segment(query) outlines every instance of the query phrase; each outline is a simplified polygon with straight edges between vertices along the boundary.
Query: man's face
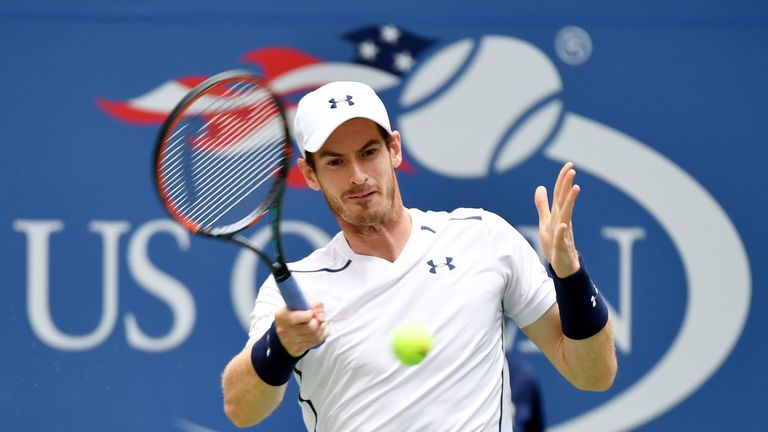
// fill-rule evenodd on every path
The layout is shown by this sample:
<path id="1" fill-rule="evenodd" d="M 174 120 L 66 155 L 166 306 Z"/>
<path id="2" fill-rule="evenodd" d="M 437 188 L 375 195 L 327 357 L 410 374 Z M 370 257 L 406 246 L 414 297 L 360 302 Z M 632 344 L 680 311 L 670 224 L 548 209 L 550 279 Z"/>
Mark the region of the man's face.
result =
<path id="1" fill-rule="evenodd" d="M 304 161 L 300 161 L 300 165 L 310 187 L 317 190 L 321 190 L 330 208 L 341 222 L 359 227 L 387 224 L 401 204 L 397 182 L 394 171 L 401 161 L 399 132 L 393 132 L 393 138 L 389 150 L 376 124 L 368 119 L 350 119 L 337 128 L 323 145 L 314 155 L 315 169 L 309 168 Z"/>

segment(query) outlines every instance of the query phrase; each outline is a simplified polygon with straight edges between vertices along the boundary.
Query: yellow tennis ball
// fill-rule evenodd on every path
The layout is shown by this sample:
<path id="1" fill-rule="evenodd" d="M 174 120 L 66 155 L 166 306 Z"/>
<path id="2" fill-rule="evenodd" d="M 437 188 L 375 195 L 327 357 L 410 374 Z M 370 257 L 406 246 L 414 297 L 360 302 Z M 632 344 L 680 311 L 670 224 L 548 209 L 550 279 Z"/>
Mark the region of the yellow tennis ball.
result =
<path id="1" fill-rule="evenodd" d="M 392 339 L 392 347 L 395 355 L 404 365 L 411 366 L 420 363 L 426 356 L 432 347 L 433 341 L 432 335 L 424 325 L 415 323 L 408 323 L 398 327 L 393 334 Z"/>

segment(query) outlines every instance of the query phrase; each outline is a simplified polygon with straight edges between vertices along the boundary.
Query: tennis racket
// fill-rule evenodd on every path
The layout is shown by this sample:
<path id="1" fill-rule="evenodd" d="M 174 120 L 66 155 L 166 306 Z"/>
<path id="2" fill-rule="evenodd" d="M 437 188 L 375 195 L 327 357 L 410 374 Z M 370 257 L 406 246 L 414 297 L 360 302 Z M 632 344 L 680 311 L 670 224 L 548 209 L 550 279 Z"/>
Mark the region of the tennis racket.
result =
<path id="1" fill-rule="evenodd" d="M 154 171 L 156 184 L 162 203 L 173 218 L 192 233 L 234 242 L 255 252 L 270 269 L 289 309 L 306 310 L 310 308 L 285 263 L 280 238 L 280 217 L 281 203 L 292 152 L 284 110 L 279 100 L 259 77 L 246 71 L 232 70 L 212 76 L 195 87 L 176 106 L 162 126 L 157 142 Z M 239 233 L 262 219 L 268 212 L 271 220 L 273 259 Z"/>

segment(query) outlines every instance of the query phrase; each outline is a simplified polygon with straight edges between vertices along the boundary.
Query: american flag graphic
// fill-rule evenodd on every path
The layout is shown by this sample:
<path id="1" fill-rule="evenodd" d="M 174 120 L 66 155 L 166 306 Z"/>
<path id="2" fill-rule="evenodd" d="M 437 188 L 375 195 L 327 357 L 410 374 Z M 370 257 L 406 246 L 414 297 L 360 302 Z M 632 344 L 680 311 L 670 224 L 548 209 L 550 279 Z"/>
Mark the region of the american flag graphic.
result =
<path id="1" fill-rule="evenodd" d="M 293 121 L 296 105 L 301 96 L 331 81 L 348 80 L 365 82 L 379 92 L 400 85 L 402 76 L 414 69 L 420 54 L 434 44 L 435 40 L 423 37 L 391 24 L 358 28 L 341 35 L 342 39 L 352 43 L 355 55 L 352 61 L 337 62 L 321 59 L 295 48 L 277 46 L 258 48 L 243 55 L 240 60 L 252 65 L 284 103 L 289 124 Z M 187 76 L 164 82 L 143 94 L 124 100 L 114 100 L 101 97 L 96 98 L 97 106 L 110 116 L 122 122 L 134 125 L 160 125 L 183 97 L 198 84 L 205 80 L 208 76 Z M 287 179 L 290 187 L 306 187 L 302 176 L 294 166 Z M 409 172 L 414 171 L 412 167 L 404 162 L 400 169 Z"/>

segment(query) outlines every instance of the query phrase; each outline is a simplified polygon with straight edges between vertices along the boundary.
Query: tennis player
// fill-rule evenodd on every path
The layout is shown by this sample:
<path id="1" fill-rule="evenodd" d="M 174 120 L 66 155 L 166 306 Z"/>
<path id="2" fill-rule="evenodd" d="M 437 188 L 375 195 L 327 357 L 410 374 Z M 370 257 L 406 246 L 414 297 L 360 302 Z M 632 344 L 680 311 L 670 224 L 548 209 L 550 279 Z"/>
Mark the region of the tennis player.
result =
<path id="1" fill-rule="evenodd" d="M 297 162 L 310 188 L 322 192 L 342 230 L 327 245 L 289 267 L 313 307 L 307 311 L 287 310 L 271 277 L 263 284 L 255 303 L 247 345 L 225 368 L 222 379 L 225 412 L 235 425 L 243 427 L 261 422 L 282 402 L 287 382 L 293 374 L 300 387 L 299 401 L 307 431 L 512 431 L 512 409 L 504 345 L 505 316 L 512 318 L 566 379 L 579 389 L 601 391 L 611 388 L 617 369 L 611 318 L 575 247 L 571 219 L 579 189 L 571 162 L 563 166 L 554 185 L 551 208 L 545 187 L 535 189 L 542 247 L 550 268 L 545 268 L 528 242 L 503 218 L 483 209 L 461 208 L 450 212 L 426 211 L 404 207 L 395 171 L 402 161 L 401 137 L 391 127 L 384 104 L 368 85 L 353 82 L 332 82 L 304 96 L 298 105 L 293 129 L 303 156 Z M 407 368 L 397 361 L 390 348 L 391 333 L 401 324 L 413 322 L 425 324 L 434 334 L 434 347 L 421 364 Z"/>

